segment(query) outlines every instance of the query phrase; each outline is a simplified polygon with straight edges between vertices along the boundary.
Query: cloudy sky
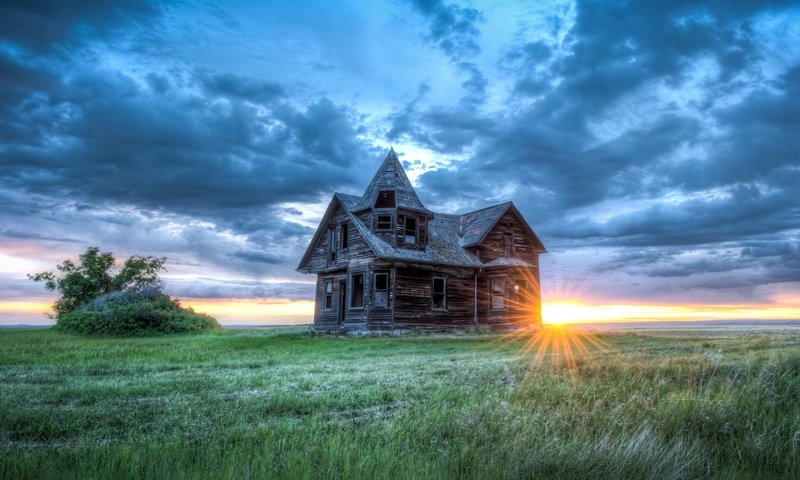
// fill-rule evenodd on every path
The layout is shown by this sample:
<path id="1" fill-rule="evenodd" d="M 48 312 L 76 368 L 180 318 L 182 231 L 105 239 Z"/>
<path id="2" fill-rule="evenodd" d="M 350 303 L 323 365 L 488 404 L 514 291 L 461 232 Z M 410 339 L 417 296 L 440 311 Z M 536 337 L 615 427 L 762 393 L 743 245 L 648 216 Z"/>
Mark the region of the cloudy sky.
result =
<path id="1" fill-rule="evenodd" d="M 309 321 L 314 279 L 293 271 L 333 191 L 360 194 L 392 144 L 426 204 L 432 210 L 459 212 L 513 199 L 550 250 L 541 263 L 545 305 L 583 304 L 618 312 L 638 306 L 657 315 L 677 306 L 718 317 L 800 318 L 800 2 L 460 2 L 434 1 L 338 2 L 151 2 L 150 1 L 3 2 L 0 8 L 0 323 L 48 323 L 42 313 L 54 297 L 24 275 L 47 269 L 95 244 L 121 258 L 133 254 L 167 256 L 167 291 L 229 323 Z"/>

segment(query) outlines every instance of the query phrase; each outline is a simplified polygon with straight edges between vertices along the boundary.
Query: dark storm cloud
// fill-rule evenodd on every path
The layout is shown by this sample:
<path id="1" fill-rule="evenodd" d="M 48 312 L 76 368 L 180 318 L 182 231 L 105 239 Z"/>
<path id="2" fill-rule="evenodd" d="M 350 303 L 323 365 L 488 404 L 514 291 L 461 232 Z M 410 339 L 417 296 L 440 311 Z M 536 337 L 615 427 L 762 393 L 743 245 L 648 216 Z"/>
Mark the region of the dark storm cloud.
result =
<path id="1" fill-rule="evenodd" d="M 5 107 L 14 113 L 0 121 L 2 131 L 15 131 L 19 137 L 13 146 L 0 153 L 0 161 L 5 166 L 0 176 L 5 183 L 39 194 L 56 190 L 87 200 L 109 200 L 130 202 L 149 208 L 167 208 L 188 213 L 226 216 L 225 208 L 242 209 L 265 207 L 284 201 L 313 199 L 333 186 L 351 184 L 354 162 L 372 156 L 357 139 L 358 130 L 349 111 L 324 98 L 300 109 L 279 101 L 281 90 L 272 85 L 241 78 L 216 76 L 205 73 L 191 80 L 210 91 L 204 98 L 184 91 L 158 95 L 118 72 L 82 71 L 57 87 L 71 93 L 63 98 L 52 90 Z M 54 143 L 58 145 L 45 149 L 29 149 Z M 17 125 L 38 127 L 22 131 Z"/>
<path id="2" fill-rule="evenodd" d="M 0 238 L 4 237 L 13 239 L 34 240 L 40 240 L 49 242 L 70 243 L 84 243 L 80 240 L 71 238 L 50 236 L 35 232 L 22 231 L 14 229 L 5 229 L 0 231 Z"/>
<path id="3" fill-rule="evenodd" d="M 293 213 L 280 206 L 285 202 L 316 202 L 335 188 L 363 184 L 369 174 L 358 162 L 374 162 L 379 153 L 358 138 L 363 132 L 359 113 L 324 97 L 298 101 L 292 88 L 268 79 L 178 64 L 158 66 L 150 72 L 115 67 L 94 60 L 107 54 L 104 39 L 118 41 L 138 22 L 157 19 L 158 9 L 120 4 L 71 9 L 5 5 L 4 11 L 29 26 L 46 28 L 41 36 L 30 36 L 27 29 L 1 29 L 0 68 L 0 203 L 7 206 L 0 215 L 0 225 L 27 225 L 0 230 L 0 242 L 16 252 L 18 242 L 65 242 L 55 262 L 84 250 L 70 244 L 126 245 L 129 253 L 167 255 L 171 267 L 198 266 L 253 276 L 289 277 L 313 229 L 282 218 Z M 148 38 L 156 47 L 160 40 Z"/>
<path id="4" fill-rule="evenodd" d="M 15 1 L 5 1 L 0 7 L 0 37 L 13 40 L 16 44 L 38 51 L 45 51 L 56 45 L 61 45 L 79 42 L 86 40 L 96 40 L 112 35 L 117 28 L 151 20 L 158 15 L 159 10 L 152 2 L 135 0 L 94 0 L 61 2 L 46 0 L 29 0 Z"/>
<path id="5" fill-rule="evenodd" d="M 261 251 L 241 251 L 241 250 L 232 254 L 233 257 L 251 262 L 260 263 L 264 263 L 274 265 L 287 261 L 287 259 L 277 255 L 271 255 Z"/>
<path id="6" fill-rule="evenodd" d="M 751 240 L 739 242 L 720 242 L 712 246 L 694 248 L 658 247 L 643 247 L 628 249 L 595 267 L 592 271 L 602 274 L 620 271 L 652 278 L 661 278 L 698 277 L 693 284 L 695 287 L 718 288 L 749 287 L 774 283 L 800 281 L 800 235 L 796 234 L 780 235 L 763 235 Z"/>
<path id="7" fill-rule="evenodd" d="M 452 59 L 456 60 L 479 53 L 481 49 L 477 41 L 480 31 L 477 25 L 482 19 L 481 11 L 473 8 L 463 8 L 455 4 L 447 4 L 440 0 L 413 0 L 412 3 L 417 10 L 427 17 L 429 24 L 428 39 L 437 46 Z"/>
<path id="8" fill-rule="evenodd" d="M 199 82 L 209 96 L 222 96 L 239 98 L 244 100 L 258 103 L 269 104 L 285 95 L 285 90 L 281 85 L 271 82 L 258 81 L 248 78 L 228 73 L 223 74 L 204 72 L 201 71 L 197 76 Z"/>

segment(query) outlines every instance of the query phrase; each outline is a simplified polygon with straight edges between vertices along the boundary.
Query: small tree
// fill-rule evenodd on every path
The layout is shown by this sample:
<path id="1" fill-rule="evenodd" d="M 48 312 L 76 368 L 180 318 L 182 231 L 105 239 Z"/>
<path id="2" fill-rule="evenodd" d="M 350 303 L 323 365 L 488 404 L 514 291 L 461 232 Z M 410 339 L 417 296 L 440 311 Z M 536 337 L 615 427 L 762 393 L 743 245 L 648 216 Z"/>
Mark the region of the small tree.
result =
<path id="1" fill-rule="evenodd" d="M 139 289 L 148 286 L 160 287 L 158 275 L 165 267 L 166 258 L 133 256 L 127 259 L 117 273 L 113 274 L 112 270 L 115 265 L 115 260 L 111 252 L 100 252 L 99 247 L 90 247 L 80 256 L 78 266 L 69 259 L 56 266 L 59 274 L 53 271 L 44 272 L 28 275 L 31 280 L 44 283 L 47 290 L 61 292 L 61 297 L 52 305 L 58 317 L 73 311 L 86 302 L 105 294 L 115 291 L 122 291 L 133 288 Z"/>

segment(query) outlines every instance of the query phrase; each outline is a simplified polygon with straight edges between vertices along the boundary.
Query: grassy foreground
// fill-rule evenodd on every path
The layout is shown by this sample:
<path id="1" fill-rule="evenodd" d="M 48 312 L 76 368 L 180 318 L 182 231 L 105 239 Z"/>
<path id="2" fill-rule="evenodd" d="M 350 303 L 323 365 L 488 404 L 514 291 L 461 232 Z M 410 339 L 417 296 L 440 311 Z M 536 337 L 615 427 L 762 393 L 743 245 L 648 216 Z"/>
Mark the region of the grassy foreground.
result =
<path id="1" fill-rule="evenodd" d="M 526 350 L 527 339 L 478 334 L 353 338 L 319 337 L 299 328 L 261 331 L 234 331 L 188 336 L 129 339 L 88 339 L 42 330 L 0 330 L 0 478 L 552 478 L 800 478 L 800 337 L 795 333 L 685 333 L 678 335 L 607 334 L 581 340 L 587 351 L 581 354 L 580 337 L 552 338 L 562 352 Z M 575 357 L 564 356 L 562 341 L 571 343 Z"/>

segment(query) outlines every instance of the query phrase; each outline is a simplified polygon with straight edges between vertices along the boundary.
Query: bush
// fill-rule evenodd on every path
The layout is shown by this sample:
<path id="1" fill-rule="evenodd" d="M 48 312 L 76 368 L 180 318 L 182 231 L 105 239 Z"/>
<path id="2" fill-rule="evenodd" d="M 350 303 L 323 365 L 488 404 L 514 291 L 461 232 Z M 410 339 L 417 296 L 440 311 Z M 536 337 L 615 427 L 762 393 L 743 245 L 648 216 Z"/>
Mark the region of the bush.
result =
<path id="1" fill-rule="evenodd" d="M 200 332 L 220 329 L 218 322 L 208 315 L 195 313 L 191 308 L 181 307 L 179 303 L 153 286 L 146 286 L 142 288 L 107 293 L 83 304 L 75 310 L 58 316 L 56 329 L 63 332 L 107 336 L 139 336 L 172 333 Z"/>

